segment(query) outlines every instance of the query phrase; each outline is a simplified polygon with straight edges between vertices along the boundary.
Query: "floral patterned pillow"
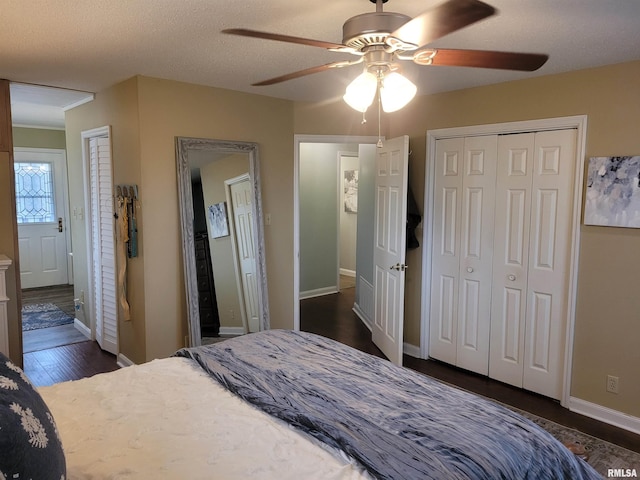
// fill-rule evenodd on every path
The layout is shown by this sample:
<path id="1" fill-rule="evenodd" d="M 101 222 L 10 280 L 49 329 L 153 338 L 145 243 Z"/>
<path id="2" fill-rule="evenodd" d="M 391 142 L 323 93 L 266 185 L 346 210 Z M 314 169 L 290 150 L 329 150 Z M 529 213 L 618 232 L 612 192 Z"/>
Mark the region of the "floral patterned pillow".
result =
<path id="1" fill-rule="evenodd" d="M 0 479 L 39 479 L 64 480 L 66 476 L 66 466 L 64 454 L 53 417 L 43 399 L 30 382 L 22 370 L 0 352 Z"/>

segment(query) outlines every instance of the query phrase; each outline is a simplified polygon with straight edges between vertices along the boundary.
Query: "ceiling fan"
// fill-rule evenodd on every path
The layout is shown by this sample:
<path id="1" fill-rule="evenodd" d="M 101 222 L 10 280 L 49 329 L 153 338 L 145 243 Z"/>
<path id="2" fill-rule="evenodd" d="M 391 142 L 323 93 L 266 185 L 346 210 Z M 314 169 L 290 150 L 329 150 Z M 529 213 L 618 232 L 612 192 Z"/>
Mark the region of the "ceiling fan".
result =
<path id="1" fill-rule="evenodd" d="M 364 74 L 354 81 L 352 90 L 360 92 L 365 88 L 373 89 L 372 102 L 376 88 L 383 95 L 384 82 L 395 79 L 400 61 L 409 60 L 419 65 L 456 66 L 529 71 L 538 70 L 546 61 L 549 56 L 542 54 L 503 52 L 499 51 L 448 49 L 426 47 L 430 42 L 498 13 L 493 7 L 478 0 L 449 0 L 428 10 L 414 18 L 398 13 L 383 11 L 383 4 L 389 0 L 369 0 L 376 5 L 376 11 L 355 16 L 344 22 L 342 44 L 240 28 L 224 29 L 222 33 L 319 47 L 335 52 L 348 53 L 358 56 L 355 60 L 329 63 L 286 74 L 253 84 L 253 86 L 267 86 L 332 69 L 364 63 Z M 369 105 L 365 105 L 369 97 L 367 92 L 367 100 L 354 106 L 345 98 L 352 107 L 364 112 Z M 416 87 L 402 76 L 410 85 L 403 83 L 395 89 L 400 91 Z M 400 108 L 415 96 L 414 89 L 409 98 Z"/>

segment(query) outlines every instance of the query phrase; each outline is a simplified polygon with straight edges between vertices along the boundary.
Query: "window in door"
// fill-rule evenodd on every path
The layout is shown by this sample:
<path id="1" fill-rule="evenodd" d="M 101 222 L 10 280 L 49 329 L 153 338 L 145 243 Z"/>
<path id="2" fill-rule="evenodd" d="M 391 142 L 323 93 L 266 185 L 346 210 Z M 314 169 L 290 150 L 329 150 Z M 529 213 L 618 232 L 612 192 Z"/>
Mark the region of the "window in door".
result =
<path id="1" fill-rule="evenodd" d="M 47 162 L 15 162 L 15 169 L 16 200 L 17 220 L 18 224 L 54 222 L 56 217 L 53 172 L 52 164 Z"/>

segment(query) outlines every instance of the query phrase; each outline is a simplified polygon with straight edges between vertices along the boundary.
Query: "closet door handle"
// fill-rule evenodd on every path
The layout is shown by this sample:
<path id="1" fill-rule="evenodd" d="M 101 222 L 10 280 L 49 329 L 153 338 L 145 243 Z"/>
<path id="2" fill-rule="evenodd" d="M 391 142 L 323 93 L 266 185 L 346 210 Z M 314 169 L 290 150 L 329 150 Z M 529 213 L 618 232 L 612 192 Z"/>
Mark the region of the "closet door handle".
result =
<path id="1" fill-rule="evenodd" d="M 516 280 L 516 276 L 513 274 L 509 274 L 507 278 L 511 281 L 515 281 Z"/>

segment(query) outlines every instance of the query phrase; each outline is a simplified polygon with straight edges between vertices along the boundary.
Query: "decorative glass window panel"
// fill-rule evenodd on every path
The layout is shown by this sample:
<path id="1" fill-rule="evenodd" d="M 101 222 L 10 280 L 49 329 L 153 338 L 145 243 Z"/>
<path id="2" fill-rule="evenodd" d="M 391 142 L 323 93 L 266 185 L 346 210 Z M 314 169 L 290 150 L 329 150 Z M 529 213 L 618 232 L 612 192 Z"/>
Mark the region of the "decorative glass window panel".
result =
<path id="1" fill-rule="evenodd" d="M 15 171 L 16 200 L 17 220 L 18 224 L 31 223 L 35 223 L 54 222 L 56 217 L 54 195 L 52 164 L 45 162 L 41 163 L 37 162 L 15 162 Z"/>

